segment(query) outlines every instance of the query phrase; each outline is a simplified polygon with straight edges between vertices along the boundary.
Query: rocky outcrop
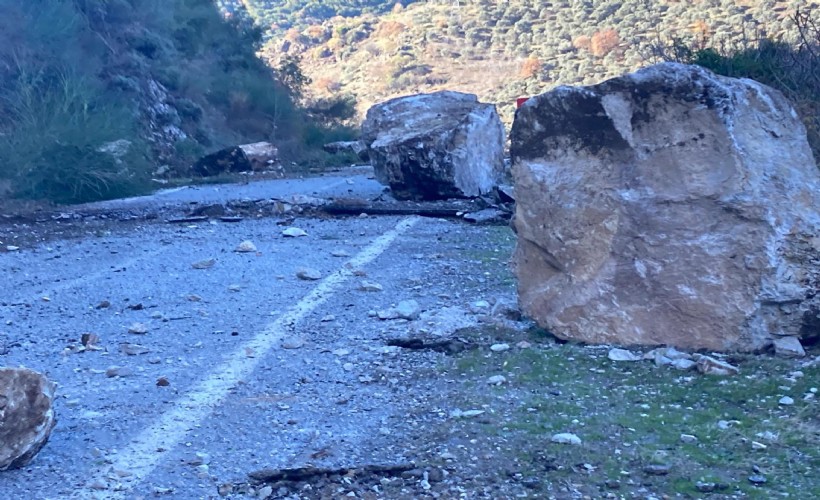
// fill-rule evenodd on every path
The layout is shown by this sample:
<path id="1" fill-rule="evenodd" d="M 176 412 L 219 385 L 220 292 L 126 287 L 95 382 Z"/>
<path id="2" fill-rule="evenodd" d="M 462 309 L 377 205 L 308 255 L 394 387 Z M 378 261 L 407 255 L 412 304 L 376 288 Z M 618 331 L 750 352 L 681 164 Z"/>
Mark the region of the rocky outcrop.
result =
<path id="1" fill-rule="evenodd" d="M 182 120 L 177 110 L 172 103 L 172 98 L 166 88 L 160 83 L 155 80 L 148 80 L 146 84 L 146 91 L 141 94 L 142 100 L 142 109 L 148 134 L 148 139 L 157 154 L 160 161 L 172 161 L 176 155 L 176 144 L 188 138 L 187 134 L 181 128 Z"/>
<path id="2" fill-rule="evenodd" d="M 22 467 L 29 463 L 46 443 L 56 422 L 53 407 L 54 385 L 39 373 L 23 368 L 0 368 L 0 471 Z"/>
<path id="3" fill-rule="evenodd" d="M 503 157 L 505 138 L 504 129 L 494 105 L 478 102 L 475 95 L 446 91 L 429 94 L 422 94 L 393 99 L 370 108 L 362 127 L 362 141 L 368 146 L 368 155 L 374 168 L 377 180 L 390 187 L 397 199 L 431 200 L 458 197 L 474 197 L 490 192 L 498 183 L 504 169 Z"/>
<path id="4" fill-rule="evenodd" d="M 782 336 L 818 336 L 820 273 L 820 178 L 808 145 L 804 127 L 783 95 L 754 81 L 720 77 L 698 67 L 664 63 L 589 88 L 559 88 L 531 99 L 518 110 L 512 131 L 513 172 L 517 205 L 515 221 L 519 241 L 514 257 L 522 309 L 557 336 L 595 343 L 662 344 L 694 349 L 754 350 L 766 347 Z"/>
<path id="5" fill-rule="evenodd" d="M 235 173 L 239 172 L 262 171 L 275 167 L 279 161 L 277 148 L 268 142 L 260 142 L 226 148 L 201 158 L 192 167 L 193 173 L 200 176 L 212 176 L 228 172 Z"/>

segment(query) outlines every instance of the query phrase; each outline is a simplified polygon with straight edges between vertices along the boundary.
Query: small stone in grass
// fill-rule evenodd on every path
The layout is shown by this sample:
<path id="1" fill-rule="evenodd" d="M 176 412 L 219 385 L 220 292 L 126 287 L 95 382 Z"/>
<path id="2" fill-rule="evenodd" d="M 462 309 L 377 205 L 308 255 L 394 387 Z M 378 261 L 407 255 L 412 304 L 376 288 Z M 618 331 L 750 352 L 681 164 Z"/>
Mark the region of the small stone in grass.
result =
<path id="1" fill-rule="evenodd" d="M 695 485 L 697 490 L 700 492 L 707 493 L 715 491 L 717 486 L 715 482 L 706 482 L 698 481 Z"/>
<path id="2" fill-rule="evenodd" d="M 648 474 L 653 475 L 667 475 L 671 470 L 671 466 L 666 464 L 651 464 L 644 467 L 643 471 Z"/>
<path id="3" fill-rule="evenodd" d="M 704 355 L 700 355 L 697 359 L 697 367 L 698 371 L 704 374 L 722 376 L 736 375 L 740 372 L 738 368 L 730 364 L 712 357 Z"/>
<path id="4" fill-rule="evenodd" d="M 581 445 L 582 441 L 577 435 L 570 433 L 559 433 L 555 434 L 551 437 L 551 441 L 555 443 L 564 444 Z"/>
<path id="5" fill-rule="evenodd" d="M 510 348 L 509 344 L 503 343 L 499 343 L 491 345 L 490 350 L 494 352 L 501 352 L 509 350 Z"/>
<path id="6" fill-rule="evenodd" d="M 483 410 L 479 410 L 475 409 L 463 411 L 459 409 L 456 409 L 450 412 L 450 418 L 470 418 L 478 416 L 483 414 L 486 412 Z"/>
<path id="7" fill-rule="evenodd" d="M 627 350 L 618 348 L 614 348 L 609 351 L 607 356 L 609 360 L 616 361 L 626 361 L 630 362 L 634 361 L 638 361 L 642 359 L 642 357 L 631 352 Z"/>
<path id="8" fill-rule="evenodd" d="M 697 437 L 693 435 L 689 434 L 681 434 L 680 437 L 681 442 L 686 443 L 694 443 L 698 441 Z"/>

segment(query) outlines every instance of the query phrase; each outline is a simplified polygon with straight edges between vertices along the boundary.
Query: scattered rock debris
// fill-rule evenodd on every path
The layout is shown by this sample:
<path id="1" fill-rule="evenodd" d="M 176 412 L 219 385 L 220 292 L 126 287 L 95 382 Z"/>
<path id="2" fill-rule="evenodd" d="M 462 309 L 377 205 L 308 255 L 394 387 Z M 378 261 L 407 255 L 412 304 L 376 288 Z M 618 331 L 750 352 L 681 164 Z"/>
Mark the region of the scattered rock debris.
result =
<path id="1" fill-rule="evenodd" d="M 199 270 L 209 269 L 213 267 L 216 263 L 216 259 L 212 258 L 195 262 L 192 264 L 192 268 Z"/>
<path id="2" fill-rule="evenodd" d="M 249 240 L 244 240 L 236 247 L 235 251 L 239 253 L 252 253 L 257 252 L 257 248 L 253 242 Z"/>
<path id="3" fill-rule="evenodd" d="M 302 229 L 295 227 L 290 227 L 282 231 L 282 235 L 286 237 L 293 237 L 291 238 L 299 237 L 303 237 L 308 235 L 308 233 Z"/>
<path id="4" fill-rule="evenodd" d="M 430 350 L 450 355 L 456 354 L 475 347 L 473 344 L 460 339 L 430 340 L 426 340 L 418 338 L 395 338 L 387 340 L 386 345 L 398 347 L 405 349 L 418 350 Z"/>
<path id="5" fill-rule="evenodd" d="M 427 480 L 443 478 L 444 474 L 436 468 L 422 469 L 411 463 L 328 468 L 310 466 L 294 468 L 276 469 L 262 469 L 248 473 L 249 483 L 224 483 L 217 487 L 218 493 L 222 496 L 238 494 L 260 498 L 266 498 L 275 494 L 276 498 L 281 498 L 308 493 L 310 498 L 360 498 L 359 494 L 378 493 L 388 489 L 400 493 L 401 489 L 408 486 L 414 486 L 422 480 Z"/>
<path id="6" fill-rule="evenodd" d="M 299 279 L 308 281 L 312 281 L 321 280 L 322 276 L 321 272 L 317 270 L 312 268 L 303 267 L 296 270 L 296 275 Z"/>

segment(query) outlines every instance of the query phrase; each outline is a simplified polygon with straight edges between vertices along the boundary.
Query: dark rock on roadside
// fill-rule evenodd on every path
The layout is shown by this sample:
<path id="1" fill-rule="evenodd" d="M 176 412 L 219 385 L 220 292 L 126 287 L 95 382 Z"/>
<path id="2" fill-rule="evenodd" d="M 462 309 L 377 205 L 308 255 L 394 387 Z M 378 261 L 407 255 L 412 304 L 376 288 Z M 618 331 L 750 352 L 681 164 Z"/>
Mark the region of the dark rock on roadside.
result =
<path id="1" fill-rule="evenodd" d="M 213 176 L 225 173 L 247 172 L 268 170 L 278 164 L 279 160 L 277 148 L 268 142 L 260 142 L 226 148 L 205 156 L 192 165 L 192 172 L 196 175 L 204 177 Z"/>

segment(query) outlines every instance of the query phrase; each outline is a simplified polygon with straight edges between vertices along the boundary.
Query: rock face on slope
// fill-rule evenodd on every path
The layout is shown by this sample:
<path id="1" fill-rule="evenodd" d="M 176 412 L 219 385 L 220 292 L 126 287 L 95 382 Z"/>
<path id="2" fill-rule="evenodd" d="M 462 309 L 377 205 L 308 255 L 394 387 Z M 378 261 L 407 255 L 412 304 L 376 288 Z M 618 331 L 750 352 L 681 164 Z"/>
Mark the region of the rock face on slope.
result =
<path id="1" fill-rule="evenodd" d="M 752 350 L 766 347 L 782 336 L 817 337 L 820 323 L 820 182 L 802 123 L 781 93 L 755 82 L 721 77 L 701 68 L 675 64 L 662 64 L 588 88 L 560 88 L 529 100 L 518 112 L 512 130 L 513 174 L 518 205 L 515 220 L 519 240 L 514 260 L 519 281 L 519 298 L 524 311 L 558 336 L 594 343 L 663 344 L 693 349 Z"/>
<path id="2" fill-rule="evenodd" d="M 53 407 L 54 385 L 39 373 L 23 368 L 0 368 L 0 471 L 22 467 L 29 463 L 46 443 L 56 422 Z"/>
<path id="3" fill-rule="evenodd" d="M 398 98 L 376 105 L 369 109 L 362 127 L 362 141 L 368 146 L 367 150 L 378 180 L 392 189 L 394 196 L 400 199 L 440 199 L 456 197 L 473 197 L 485 194 L 498 184 L 504 170 L 503 160 L 505 137 L 504 129 L 494 105 L 478 102 L 476 95 L 445 91 L 428 94 L 422 94 Z"/>

